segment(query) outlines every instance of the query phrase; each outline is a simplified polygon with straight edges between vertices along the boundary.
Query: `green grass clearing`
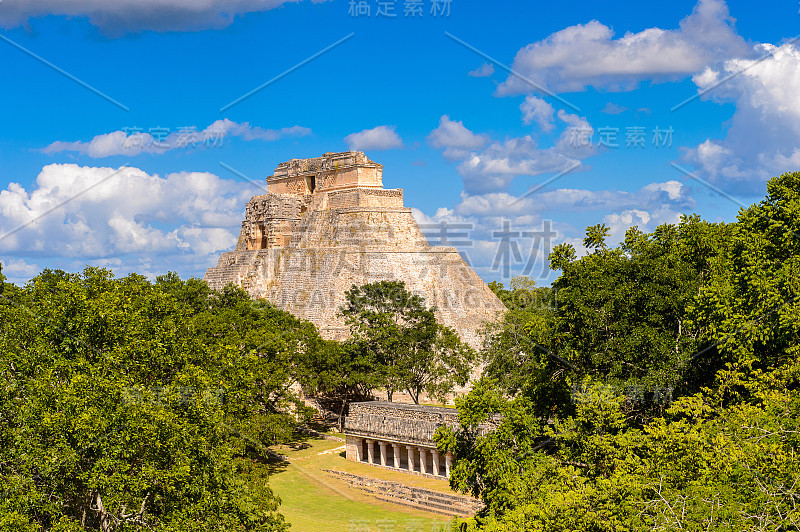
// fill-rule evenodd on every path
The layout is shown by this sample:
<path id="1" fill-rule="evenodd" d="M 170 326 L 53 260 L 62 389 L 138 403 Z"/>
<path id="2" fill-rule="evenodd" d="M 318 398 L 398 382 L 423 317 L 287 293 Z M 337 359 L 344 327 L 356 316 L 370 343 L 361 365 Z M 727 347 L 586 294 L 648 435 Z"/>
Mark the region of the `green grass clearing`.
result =
<path id="1" fill-rule="evenodd" d="M 438 532 L 441 527 L 446 529 L 452 520 L 448 517 L 380 501 L 361 491 L 351 487 L 344 481 L 329 476 L 323 469 L 333 469 L 381 479 L 398 481 L 408 484 L 451 493 L 447 482 L 398 472 L 349 461 L 344 458 L 344 442 L 313 438 L 299 440 L 290 445 L 274 446 L 273 450 L 289 458 L 290 462 L 271 462 L 270 486 L 282 501 L 280 511 L 292 525 L 292 531 L 300 532 Z"/>

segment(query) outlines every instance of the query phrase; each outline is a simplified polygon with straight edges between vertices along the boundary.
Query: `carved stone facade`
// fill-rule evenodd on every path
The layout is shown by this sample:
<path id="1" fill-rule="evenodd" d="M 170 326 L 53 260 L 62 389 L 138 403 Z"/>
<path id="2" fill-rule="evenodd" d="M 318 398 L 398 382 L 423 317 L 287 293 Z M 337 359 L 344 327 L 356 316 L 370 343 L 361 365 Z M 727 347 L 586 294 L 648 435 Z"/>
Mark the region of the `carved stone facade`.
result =
<path id="1" fill-rule="evenodd" d="M 236 250 L 241 251 L 249 251 L 263 249 L 283 248 L 288 244 L 295 226 L 300 219 L 303 202 L 303 198 L 297 196 L 285 194 L 267 194 L 252 197 L 246 206 L 245 217 Z"/>
<path id="2" fill-rule="evenodd" d="M 403 189 L 382 189 L 383 166 L 369 160 L 363 152 L 342 152 L 309 159 L 294 159 L 280 164 L 267 179 L 268 194 L 255 196 L 248 202 L 240 235 L 235 251 L 223 253 L 216 267 L 208 269 L 205 279 L 212 288 L 219 289 L 230 283 L 238 284 L 255 297 L 268 299 L 277 306 L 314 323 L 326 338 L 341 339 L 347 335 L 347 329 L 338 311 L 344 301 L 344 292 L 353 286 L 383 280 L 403 280 L 410 291 L 421 295 L 429 306 L 437 306 L 437 317 L 442 323 L 455 329 L 464 340 L 476 348 L 480 342 L 479 330 L 485 322 L 495 320 L 505 307 L 461 257 L 455 248 L 430 246 L 403 201 Z"/>
<path id="3" fill-rule="evenodd" d="M 446 426 L 454 429 L 458 427 L 458 414 L 455 409 L 425 405 L 414 405 L 379 401 L 351 403 L 345 422 L 344 431 L 346 439 L 346 458 L 352 460 L 437 477 L 449 477 L 453 457 L 451 453 L 440 454 L 433 438 L 438 427 Z M 480 435 L 496 428 L 499 418 L 493 419 L 477 428 Z"/>

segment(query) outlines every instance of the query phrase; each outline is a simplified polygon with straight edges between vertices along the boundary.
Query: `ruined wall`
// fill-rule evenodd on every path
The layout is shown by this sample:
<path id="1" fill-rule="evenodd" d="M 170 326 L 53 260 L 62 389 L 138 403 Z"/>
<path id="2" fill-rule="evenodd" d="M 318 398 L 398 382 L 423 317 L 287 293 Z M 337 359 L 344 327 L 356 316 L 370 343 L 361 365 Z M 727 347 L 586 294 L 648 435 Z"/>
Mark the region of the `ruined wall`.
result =
<path id="1" fill-rule="evenodd" d="M 267 194 L 252 197 L 246 206 L 245 217 L 237 244 L 236 251 L 243 251 L 283 247 L 287 245 L 304 208 L 310 200 L 311 196 L 300 196 L 285 194 Z"/>
<path id="2" fill-rule="evenodd" d="M 454 429 L 459 426 L 457 409 L 424 405 L 412 405 L 379 401 L 351 403 L 345 422 L 344 432 L 348 435 L 385 441 L 419 445 L 433 448 L 437 447 L 433 437 L 437 429 L 443 425 Z M 495 429 L 500 421 L 500 417 L 494 417 L 477 427 L 478 434 L 485 434 Z"/>
<path id="3" fill-rule="evenodd" d="M 377 401 L 365 403 L 354 403 L 350 405 L 350 410 L 345 422 L 345 434 L 396 442 L 409 443 L 432 447 L 436 446 L 433 436 L 439 426 L 450 426 L 455 428 L 458 424 L 457 410 L 447 408 L 413 405 L 405 405 Z"/>
<path id="4" fill-rule="evenodd" d="M 410 486 L 399 482 L 377 479 L 345 472 L 333 470 L 324 470 L 332 476 L 347 481 L 351 487 L 360 489 L 380 500 L 408 506 L 417 509 L 421 507 L 427 511 L 438 513 L 442 515 L 461 517 L 471 517 L 485 506 L 480 500 L 469 497 L 445 493 L 416 486 Z M 400 530 L 391 525 L 386 530 Z M 420 531 L 424 529 L 414 527 L 413 530 Z M 410 525 L 403 530 L 412 530 Z"/>

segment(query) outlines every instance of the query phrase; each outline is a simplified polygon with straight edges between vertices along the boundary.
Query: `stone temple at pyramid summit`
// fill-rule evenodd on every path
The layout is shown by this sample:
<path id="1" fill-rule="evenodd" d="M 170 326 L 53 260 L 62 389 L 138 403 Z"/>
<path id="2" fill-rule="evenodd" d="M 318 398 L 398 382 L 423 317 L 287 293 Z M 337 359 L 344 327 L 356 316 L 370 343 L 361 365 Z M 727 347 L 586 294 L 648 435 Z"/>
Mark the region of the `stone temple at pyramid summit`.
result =
<path id="1" fill-rule="evenodd" d="M 343 152 L 307 159 L 294 159 L 280 164 L 266 180 L 268 193 L 252 197 L 248 203 L 236 250 L 222 253 L 217 266 L 207 270 L 204 279 L 215 290 L 231 282 L 242 287 L 254 297 L 267 299 L 277 306 L 315 324 L 324 338 L 339 339 L 346 337 L 349 331 L 338 311 L 344 301 L 344 293 L 353 286 L 384 280 L 403 280 L 410 291 L 423 296 L 428 306 L 436 306 L 438 321 L 452 328 L 470 345 L 478 347 L 481 340 L 479 332 L 485 322 L 494 321 L 505 307 L 453 247 L 435 247 L 430 245 L 403 201 L 403 189 L 384 189 L 382 185 L 383 166 L 370 160 L 361 152 Z"/>

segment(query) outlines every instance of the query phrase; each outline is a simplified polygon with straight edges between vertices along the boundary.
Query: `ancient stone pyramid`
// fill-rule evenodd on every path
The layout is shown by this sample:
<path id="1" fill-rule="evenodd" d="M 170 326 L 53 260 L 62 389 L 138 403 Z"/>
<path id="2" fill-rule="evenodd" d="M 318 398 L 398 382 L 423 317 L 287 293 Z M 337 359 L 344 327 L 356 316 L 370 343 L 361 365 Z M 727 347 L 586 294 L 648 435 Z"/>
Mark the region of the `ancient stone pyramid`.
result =
<path id="1" fill-rule="evenodd" d="M 353 286 L 383 280 L 403 280 L 409 290 L 424 297 L 428 305 L 436 305 L 439 321 L 453 328 L 473 347 L 478 347 L 481 340 L 479 332 L 485 322 L 494 321 L 505 307 L 482 280 L 464 261 L 455 248 L 430 246 L 408 209 L 403 206 L 403 189 L 382 189 L 382 166 L 370 160 L 361 152 L 342 152 L 309 159 L 293 159 L 278 166 L 272 176 L 267 177 L 268 193 L 250 198 L 235 251 L 222 253 L 217 266 L 207 270 L 204 280 L 215 290 L 234 282 L 255 297 L 267 299 L 279 307 L 315 324 L 324 337 L 338 339 L 346 337 L 348 330 L 338 311 L 344 300 L 344 292 Z"/>

